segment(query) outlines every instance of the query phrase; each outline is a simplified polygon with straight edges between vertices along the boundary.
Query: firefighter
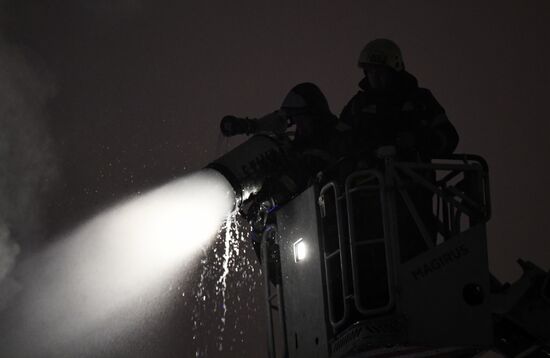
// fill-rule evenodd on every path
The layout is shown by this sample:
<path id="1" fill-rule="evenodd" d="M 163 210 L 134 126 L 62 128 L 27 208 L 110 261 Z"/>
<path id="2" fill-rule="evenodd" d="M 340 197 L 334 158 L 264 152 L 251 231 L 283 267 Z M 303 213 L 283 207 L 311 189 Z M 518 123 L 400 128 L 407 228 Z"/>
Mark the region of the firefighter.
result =
<path id="1" fill-rule="evenodd" d="M 428 162 L 435 157 L 451 154 L 456 148 L 458 141 L 458 134 L 448 119 L 443 108 L 437 101 L 429 90 L 419 87 L 416 78 L 406 71 L 400 49 L 393 41 L 386 39 L 377 39 L 368 43 L 360 53 L 358 64 L 365 76 L 359 83 L 360 90 L 343 109 L 340 120 L 352 128 L 353 142 L 353 151 L 363 157 L 374 158 L 375 149 L 385 146 L 393 146 L 396 150 L 396 159 L 400 161 L 415 161 Z M 396 204 L 401 260 L 406 261 L 428 248 L 410 211 L 401 197 L 396 195 Z M 432 201 L 433 193 L 409 181 L 406 189 L 431 237 L 435 241 L 436 231 L 436 220 L 433 215 Z M 434 181 L 433 172 L 425 172 L 424 177 L 430 181 Z M 377 159 L 370 159 L 372 164 Z"/>
<path id="2" fill-rule="evenodd" d="M 360 151 L 371 151 L 385 145 L 396 146 L 399 159 L 426 161 L 436 156 L 451 154 L 457 146 L 458 134 L 448 119 L 443 108 L 437 101 L 428 89 L 418 87 L 417 79 L 406 71 L 400 49 L 393 41 L 386 39 L 377 39 L 368 43 L 360 53 L 358 65 L 363 71 L 364 77 L 359 83 L 360 90 L 343 109 L 340 119 L 353 128 L 354 138 L 354 149 Z"/>
<path id="3" fill-rule="evenodd" d="M 337 117 L 331 112 L 327 101 L 321 90 L 313 83 L 305 82 L 297 85 L 291 89 L 284 99 L 279 112 L 287 119 L 289 125 L 295 129 L 292 144 L 292 151 L 288 165 L 278 175 L 265 184 L 265 192 L 274 194 L 274 199 L 277 204 L 281 204 L 289 200 L 308 186 L 319 172 L 336 161 L 336 152 L 333 147 L 337 142 L 335 138 L 334 127 L 337 122 Z"/>
<path id="4" fill-rule="evenodd" d="M 290 149 L 287 153 L 286 163 L 280 170 L 265 180 L 260 191 L 242 204 L 240 210 L 252 227 L 252 244 L 259 260 L 263 261 L 260 252 L 261 241 L 265 229 L 275 218 L 268 214 L 278 206 L 286 203 L 305 189 L 315 180 L 317 173 L 334 163 L 336 159 L 331 145 L 337 142 L 333 133 L 337 118 L 330 110 L 327 100 L 320 89 L 315 84 L 306 82 L 294 86 L 288 93 L 284 99 L 280 109 L 258 119 L 247 119 L 226 116 L 220 125 L 224 135 L 262 133 L 277 137 L 284 141 L 288 140 L 288 129 L 295 131 L 290 134 Z M 276 243 L 268 240 L 269 254 L 267 265 L 270 279 L 273 283 L 280 283 L 280 272 L 278 248 Z"/>
<path id="5" fill-rule="evenodd" d="M 285 135 L 289 127 L 295 127 L 293 145 L 304 150 L 309 147 L 317 147 L 325 145 L 329 139 L 329 133 L 332 126 L 336 123 L 337 119 L 331 112 L 327 101 L 321 90 L 314 83 L 304 82 L 293 87 L 288 93 L 284 99 L 280 109 L 257 119 L 249 118 L 241 118 L 233 116 L 225 116 L 220 123 L 220 129 L 225 136 L 231 136 L 241 134 L 249 135 L 263 133 L 278 136 Z"/>
<path id="6" fill-rule="evenodd" d="M 288 119 L 290 126 L 295 125 L 295 130 L 293 143 L 298 150 L 302 151 L 315 150 L 313 149 L 327 150 L 331 140 L 333 127 L 336 123 L 337 117 L 331 112 L 327 101 L 321 90 L 313 83 L 306 82 L 299 84 L 292 88 L 283 101 L 281 107 L 281 111 Z"/>
<path id="7" fill-rule="evenodd" d="M 262 190 L 248 203 L 256 205 L 267 199 L 272 200 L 274 204 L 279 205 L 283 204 L 306 188 L 315 178 L 317 173 L 334 163 L 339 152 L 333 148 L 345 140 L 337 140 L 338 136 L 334 134 L 337 117 L 331 112 L 327 101 L 321 90 L 313 83 L 305 82 L 294 86 L 285 97 L 280 109 L 258 119 L 242 118 L 227 116 L 222 119 L 220 126 L 222 133 L 226 136 L 231 136 L 239 134 L 266 134 L 277 138 L 283 142 L 288 143 L 290 148 L 287 158 L 287 163 L 263 183 Z M 287 131 L 294 128 L 294 132 Z"/>

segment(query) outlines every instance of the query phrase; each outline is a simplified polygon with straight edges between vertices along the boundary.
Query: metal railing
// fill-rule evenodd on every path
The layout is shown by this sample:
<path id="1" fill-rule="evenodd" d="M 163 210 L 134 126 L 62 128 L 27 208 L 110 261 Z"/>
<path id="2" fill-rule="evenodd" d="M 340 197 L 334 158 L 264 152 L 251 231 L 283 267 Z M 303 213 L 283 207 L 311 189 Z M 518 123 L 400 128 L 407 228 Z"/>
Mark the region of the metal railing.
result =
<path id="1" fill-rule="evenodd" d="M 349 299 L 351 298 L 349 282 L 345 264 L 348 260 L 348 252 L 344 230 L 345 220 L 342 208 L 342 196 L 335 182 L 328 182 L 320 191 L 318 204 L 319 203 L 322 226 L 323 253 L 325 268 L 325 275 L 327 292 L 328 314 L 331 325 L 336 329 L 343 325 L 349 319 L 350 309 Z"/>
<path id="2" fill-rule="evenodd" d="M 397 185 L 397 190 L 406 203 L 408 209 L 424 239 L 428 248 L 441 243 L 474 226 L 488 221 L 491 215 L 490 194 L 487 165 L 483 158 L 473 155 L 458 154 L 436 159 L 430 163 L 394 162 L 392 172 Z M 435 222 L 435 230 L 431 230 L 432 236 L 426 228 L 430 223 L 425 223 L 426 213 L 421 213 L 408 197 L 408 190 L 421 190 L 433 197 L 432 217 Z"/>
<path id="3" fill-rule="evenodd" d="M 385 180 L 382 174 L 376 170 L 364 170 L 350 174 L 345 181 L 346 203 L 348 219 L 350 250 L 350 260 L 354 292 L 354 300 L 357 311 L 362 314 L 368 316 L 379 314 L 390 310 L 394 303 L 393 280 L 393 269 L 389 241 L 391 237 L 387 223 L 389 222 L 385 184 Z"/>
<path id="4" fill-rule="evenodd" d="M 284 306 L 282 287 L 280 282 L 272 284 L 270 278 L 273 273 L 270 272 L 269 257 L 270 249 L 275 243 L 274 241 L 277 234 L 277 229 L 275 225 L 269 225 L 264 230 L 260 248 L 262 269 L 264 278 L 264 285 L 266 302 L 268 354 L 269 358 L 273 358 L 277 357 L 277 353 L 273 314 L 273 311 L 277 311 L 279 321 L 281 325 L 281 334 L 283 342 L 283 357 L 288 357 L 288 347 Z"/>
<path id="5" fill-rule="evenodd" d="M 415 162 L 397 162 L 389 150 L 389 155 L 380 157 L 382 163 L 374 169 L 354 171 L 342 180 L 332 180 L 322 187 L 319 194 L 328 312 L 330 323 L 335 332 L 350 323 L 350 316 L 357 312 L 365 318 L 391 311 L 395 304 L 396 271 L 399 264 L 416 256 L 489 219 L 491 214 L 487 163 L 480 156 L 460 154 L 434 159 L 431 163 Z M 339 192 L 342 186 L 344 193 Z"/>
<path id="6" fill-rule="evenodd" d="M 491 213 L 487 164 L 480 156 L 459 154 L 437 159 L 429 163 L 396 161 L 390 150 L 387 156 L 380 156 L 379 164 L 364 170 L 356 170 L 324 182 L 318 195 L 321 258 L 324 275 L 328 322 L 335 337 L 355 322 L 394 312 L 397 304 L 398 271 L 400 264 L 430 249 L 479 224 L 485 223 L 490 217 Z M 288 356 L 288 350 L 283 295 L 281 284 L 272 285 L 269 280 L 268 253 L 276 235 L 276 226 L 269 226 L 264 233 L 261 250 L 266 292 L 268 317 L 268 340 L 270 356 L 276 356 L 276 338 L 274 334 L 274 311 L 278 311 L 278 319 L 282 323 L 283 355 Z M 414 251 L 406 247 L 414 237 Z"/>

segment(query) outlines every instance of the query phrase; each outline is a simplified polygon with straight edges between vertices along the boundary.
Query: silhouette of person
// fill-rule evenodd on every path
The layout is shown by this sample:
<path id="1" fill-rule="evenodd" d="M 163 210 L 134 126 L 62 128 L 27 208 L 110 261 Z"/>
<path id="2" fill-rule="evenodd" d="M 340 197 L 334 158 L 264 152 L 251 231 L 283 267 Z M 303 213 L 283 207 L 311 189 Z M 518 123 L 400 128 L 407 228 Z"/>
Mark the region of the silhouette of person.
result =
<path id="1" fill-rule="evenodd" d="M 353 152 L 372 157 L 373 151 L 382 146 L 394 146 L 396 150 L 396 159 L 400 161 L 415 161 L 428 162 L 435 157 L 451 154 L 455 149 L 459 140 L 457 132 L 447 117 L 443 108 L 437 101 L 429 90 L 419 87 L 416 78 L 406 71 L 400 49 L 393 41 L 386 39 L 377 39 L 368 43 L 360 54 L 358 64 L 365 76 L 359 83 L 360 90 L 343 109 L 340 120 L 352 128 L 353 144 Z M 396 203 L 401 258 L 404 262 L 427 248 L 426 244 L 403 198 L 397 194 Z M 433 193 L 409 182 L 406 189 L 421 219 L 432 237 L 436 234 L 435 218 L 432 214 L 432 201 Z M 423 175 L 429 180 L 434 181 L 433 172 L 427 172 Z"/>
<path id="2" fill-rule="evenodd" d="M 364 77 L 359 83 L 360 90 L 343 109 L 339 119 L 353 128 L 355 150 L 373 150 L 381 146 L 388 145 L 396 146 L 399 159 L 406 160 L 422 159 L 428 160 L 436 156 L 451 154 L 458 144 L 458 134 L 446 116 L 445 111 L 428 89 L 420 88 L 415 77 L 406 71 L 400 49 L 393 41 L 386 39 L 377 39 L 368 43 L 360 54 L 358 64 L 364 73 Z"/>
<path id="3" fill-rule="evenodd" d="M 319 148 L 325 146 L 330 137 L 329 132 L 337 120 L 336 116 L 331 112 L 327 101 L 321 90 L 314 83 L 304 82 L 293 87 L 285 97 L 280 109 L 257 119 L 249 118 L 241 118 L 233 116 L 227 116 L 222 119 L 220 126 L 222 132 L 226 137 L 241 134 L 269 134 L 277 136 L 287 134 L 288 128 L 294 126 L 293 139 L 294 146 L 304 150 L 314 147 Z"/>
<path id="4" fill-rule="evenodd" d="M 317 173 L 325 168 L 336 160 L 337 151 L 332 148 L 338 145 L 337 135 L 334 134 L 334 128 L 338 121 L 336 116 L 331 112 L 326 98 L 317 85 L 305 81 L 293 87 L 285 97 L 280 109 L 257 119 L 227 116 L 222 119 L 220 126 L 222 133 L 227 136 L 231 136 L 239 134 L 265 134 L 277 137 L 283 142 L 288 143 L 290 148 L 285 166 L 263 183 L 262 189 L 256 196 L 256 201 L 271 198 L 276 204 L 283 204 L 307 187 L 312 181 Z"/>
<path id="5" fill-rule="evenodd" d="M 258 258 L 262 261 L 260 253 L 261 238 L 265 228 L 271 218 L 267 214 L 277 206 L 285 204 L 309 186 L 317 173 L 333 163 L 335 159 L 332 144 L 336 142 L 333 133 L 333 128 L 337 121 L 337 117 L 331 112 L 327 101 L 323 93 L 315 84 L 307 82 L 294 86 L 285 97 L 279 110 L 257 119 L 239 118 L 228 116 L 223 119 L 221 125 L 222 133 L 227 135 L 242 134 L 257 134 L 261 133 L 281 137 L 283 141 L 289 140 L 290 145 L 285 166 L 265 181 L 261 190 L 242 205 L 241 210 L 252 226 L 252 244 Z M 274 283 L 280 282 L 280 270 L 278 262 L 278 250 L 274 244 L 269 251 L 271 255 L 268 259 L 268 271 L 270 280 Z M 287 139 L 289 129 L 295 131 L 289 135 L 291 139 Z"/>
<path id="6" fill-rule="evenodd" d="M 334 135 L 334 126 L 337 122 L 337 117 L 331 112 L 326 98 L 320 89 L 313 83 L 305 82 L 297 85 L 292 88 L 284 99 L 279 112 L 286 118 L 290 126 L 295 126 L 294 137 L 292 141 L 292 151 L 289 163 L 279 174 L 266 184 L 266 190 L 277 194 L 274 199 L 276 203 L 282 204 L 287 201 L 295 194 L 299 193 L 309 185 L 317 173 L 325 168 L 336 160 L 332 146 L 336 143 Z"/>

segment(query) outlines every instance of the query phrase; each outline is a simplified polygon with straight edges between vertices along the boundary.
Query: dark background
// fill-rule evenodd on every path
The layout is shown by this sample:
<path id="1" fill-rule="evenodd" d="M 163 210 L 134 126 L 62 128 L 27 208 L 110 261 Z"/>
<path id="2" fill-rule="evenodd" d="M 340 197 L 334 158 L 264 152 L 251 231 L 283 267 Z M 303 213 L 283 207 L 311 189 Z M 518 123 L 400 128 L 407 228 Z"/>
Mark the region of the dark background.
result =
<path id="1" fill-rule="evenodd" d="M 19 235 L 22 254 L 52 240 L 113 202 L 204 166 L 230 147 L 219 149 L 218 122 L 223 115 L 259 116 L 277 108 L 288 90 L 299 82 L 310 81 L 320 85 L 336 115 L 356 91 L 362 72 L 356 67 L 357 55 L 367 41 L 380 37 L 391 38 L 401 46 L 407 70 L 418 77 L 420 85 L 433 91 L 461 136 L 458 152 L 478 153 L 489 161 L 494 215 L 489 225 L 489 246 L 491 270 L 502 280 L 513 280 L 521 273 L 514 260 L 521 256 L 549 269 L 548 227 L 550 130 L 549 112 L 550 92 L 550 3 L 546 1 L 472 1 L 450 2 L 426 1 L 280 1 L 271 4 L 255 1 L 211 2 L 190 1 L 106 0 L 87 1 L 65 0 L 8 0 L 1 3 L 3 41 L 29 63 L 34 76 L 51 91 L 35 122 L 48 141 L 48 166 L 56 168 L 46 189 L 35 192 L 32 214 L 42 222 L 31 238 Z M 245 343 L 235 346 L 235 353 L 215 352 L 208 356 L 255 356 L 263 351 L 263 311 L 259 310 L 253 324 L 245 325 Z M 171 332 L 172 338 L 152 338 L 149 349 L 157 354 L 191 356 L 188 341 L 174 339 L 179 334 Z M 254 294 L 262 296 L 258 285 Z M 32 143 L 23 150 L 33 151 Z"/>

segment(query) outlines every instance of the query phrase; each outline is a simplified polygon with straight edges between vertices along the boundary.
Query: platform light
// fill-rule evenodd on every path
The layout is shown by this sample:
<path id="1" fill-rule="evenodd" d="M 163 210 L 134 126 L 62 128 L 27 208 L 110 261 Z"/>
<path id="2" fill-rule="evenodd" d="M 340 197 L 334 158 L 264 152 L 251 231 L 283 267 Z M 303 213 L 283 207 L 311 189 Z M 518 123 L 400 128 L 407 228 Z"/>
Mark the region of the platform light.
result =
<path id="1" fill-rule="evenodd" d="M 299 262 L 302 261 L 306 258 L 307 254 L 307 246 L 303 238 L 300 238 L 299 240 L 294 243 L 294 256 L 295 262 Z"/>

